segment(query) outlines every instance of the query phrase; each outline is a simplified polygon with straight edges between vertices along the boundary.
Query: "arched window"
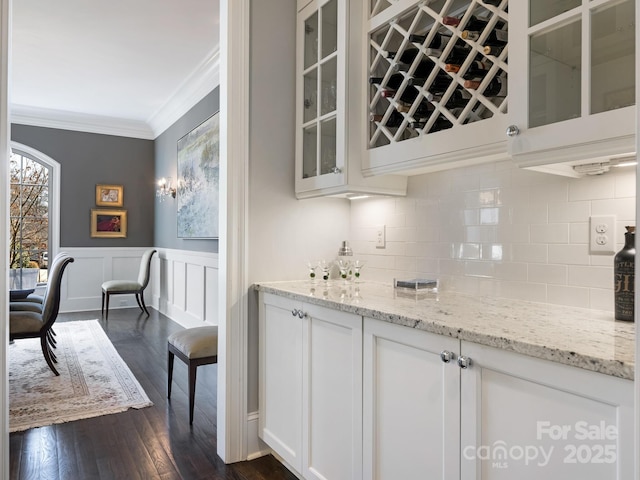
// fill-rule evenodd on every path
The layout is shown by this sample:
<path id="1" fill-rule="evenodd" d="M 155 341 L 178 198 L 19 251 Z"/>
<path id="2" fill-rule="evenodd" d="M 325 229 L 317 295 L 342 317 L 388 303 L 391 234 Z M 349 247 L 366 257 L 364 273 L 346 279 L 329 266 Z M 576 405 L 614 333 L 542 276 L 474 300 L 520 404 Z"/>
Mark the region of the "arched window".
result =
<path id="1" fill-rule="evenodd" d="M 11 189 L 10 206 L 10 246 L 9 250 L 10 278 L 10 289 L 25 289 L 34 288 L 39 284 L 46 283 L 49 260 L 58 249 L 59 241 L 59 214 L 58 209 L 59 181 L 59 164 L 47 156 L 29 147 L 12 142 L 10 161 L 10 185 Z"/>

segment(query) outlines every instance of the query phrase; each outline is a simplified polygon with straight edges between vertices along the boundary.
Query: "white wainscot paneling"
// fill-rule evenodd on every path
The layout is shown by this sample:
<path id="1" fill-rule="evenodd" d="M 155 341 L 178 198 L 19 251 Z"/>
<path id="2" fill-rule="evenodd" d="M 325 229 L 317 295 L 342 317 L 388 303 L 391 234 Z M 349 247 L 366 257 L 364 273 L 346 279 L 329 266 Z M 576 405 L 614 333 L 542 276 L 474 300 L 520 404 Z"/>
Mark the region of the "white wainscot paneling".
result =
<path id="1" fill-rule="evenodd" d="M 159 249 L 157 274 L 152 292 L 153 296 L 153 305 L 161 312 L 187 328 L 191 327 L 200 326 L 205 322 L 209 324 L 218 324 L 217 316 L 218 300 L 218 255 L 214 253 L 196 252 L 177 250 Z"/>
<path id="2" fill-rule="evenodd" d="M 152 261 L 150 283 L 145 292 L 146 303 L 185 327 L 201 326 L 205 322 L 209 324 L 217 324 L 218 289 L 218 255 L 214 253 L 198 252 L 164 249 L 159 249 Z M 61 248 L 74 257 L 75 261 L 67 269 L 64 276 L 61 303 L 61 311 L 101 310 L 101 284 L 105 281 L 113 279 L 137 279 L 140 259 L 147 248 Z M 112 298 L 110 309 L 138 307 L 134 295 L 120 295 Z"/>
<path id="3" fill-rule="evenodd" d="M 63 287 L 61 295 L 61 311 L 72 311 L 101 310 L 101 286 L 104 281 L 115 279 L 126 279 L 137 280 L 140 260 L 146 248 L 75 248 L 61 247 L 61 251 L 67 252 L 74 258 L 74 262 L 68 266 L 63 277 Z M 134 307 L 138 308 L 134 295 L 119 295 L 111 298 L 110 309 Z M 146 304 L 151 306 L 150 290 L 147 289 L 145 299 Z"/>

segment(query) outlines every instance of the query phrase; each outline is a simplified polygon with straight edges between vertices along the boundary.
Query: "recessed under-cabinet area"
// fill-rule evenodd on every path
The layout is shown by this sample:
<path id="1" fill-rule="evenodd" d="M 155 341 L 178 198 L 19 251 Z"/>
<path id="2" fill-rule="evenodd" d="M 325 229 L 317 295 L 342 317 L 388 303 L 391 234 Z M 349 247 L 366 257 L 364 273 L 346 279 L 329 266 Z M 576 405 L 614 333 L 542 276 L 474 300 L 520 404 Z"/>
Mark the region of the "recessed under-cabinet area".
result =
<path id="1" fill-rule="evenodd" d="M 357 287 L 337 286 L 317 290 L 304 281 L 257 285 L 260 295 L 260 436 L 287 465 L 304 479 L 383 479 L 418 478 L 479 480 L 524 479 L 628 479 L 633 475 L 633 373 L 618 369 L 628 361 L 614 360 L 608 355 L 571 366 L 587 350 L 570 353 L 556 347 L 564 342 L 526 339 L 530 319 L 539 314 L 533 310 L 513 319 L 525 329 L 518 335 L 518 327 L 506 328 L 510 320 L 495 320 L 503 338 L 474 334 L 471 326 L 495 316 L 501 309 L 527 308 L 527 302 L 502 302 L 440 297 L 434 306 L 431 299 L 391 295 L 388 287 L 370 284 Z M 620 353 L 633 344 L 632 334 L 626 342 L 628 324 L 610 329 L 618 339 Z M 579 311 L 555 306 L 559 322 Z M 474 318 L 459 318 L 455 312 L 470 311 L 469 302 L 476 311 Z M 576 319 L 606 327 L 610 322 L 582 317 Z M 503 343 L 500 348 L 465 339 Z M 583 333 L 574 330 L 573 340 L 581 341 Z M 514 349 L 528 350 L 532 354 L 515 353 Z M 539 330 L 546 331 L 543 319 Z M 433 332 L 418 328 L 422 324 Z"/>

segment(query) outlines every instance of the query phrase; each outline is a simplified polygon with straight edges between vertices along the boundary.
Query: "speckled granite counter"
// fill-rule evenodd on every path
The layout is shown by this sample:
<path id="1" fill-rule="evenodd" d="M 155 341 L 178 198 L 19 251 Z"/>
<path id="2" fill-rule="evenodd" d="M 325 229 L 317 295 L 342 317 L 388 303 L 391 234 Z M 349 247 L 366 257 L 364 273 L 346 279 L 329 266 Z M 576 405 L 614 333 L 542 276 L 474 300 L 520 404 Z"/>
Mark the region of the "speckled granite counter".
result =
<path id="1" fill-rule="evenodd" d="M 261 291 L 405 326 L 574 366 L 622 378 L 634 379 L 635 323 L 615 321 L 611 312 L 504 299 L 471 296 L 447 292 L 420 294 L 395 290 L 391 285 L 371 282 L 345 286 L 337 282 L 327 288 L 320 284 L 313 286 L 308 281 L 260 283 L 254 287 Z"/>

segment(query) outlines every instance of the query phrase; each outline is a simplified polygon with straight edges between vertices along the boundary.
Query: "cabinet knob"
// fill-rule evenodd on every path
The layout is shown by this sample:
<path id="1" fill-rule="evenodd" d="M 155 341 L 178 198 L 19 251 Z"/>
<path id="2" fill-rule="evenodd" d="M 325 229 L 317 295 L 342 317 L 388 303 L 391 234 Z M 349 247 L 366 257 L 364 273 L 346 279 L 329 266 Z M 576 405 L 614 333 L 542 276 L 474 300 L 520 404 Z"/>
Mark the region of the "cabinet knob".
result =
<path id="1" fill-rule="evenodd" d="M 301 319 L 307 317 L 307 313 L 303 312 L 302 310 L 298 310 L 297 316 Z"/>
<path id="2" fill-rule="evenodd" d="M 520 132 L 518 127 L 515 125 L 511 125 L 507 127 L 506 131 L 506 135 L 509 137 L 513 137 L 517 136 Z"/>
<path id="3" fill-rule="evenodd" d="M 292 316 L 299 316 L 299 312 L 301 312 L 297 309 L 293 309 L 291 313 L 292 313 Z"/>
<path id="4" fill-rule="evenodd" d="M 339 174 L 342 173 L 342 169 L 336 166 L 331 169 L 331 173 L 335 174 Z"/>
<path id="5" fill-rule="evenodd" d="M 445 350 L 441 352 L 440 355 L 441 360 L 445 363 L 449 363 L 450 361 L 454 359 L 455 355 L 452 352 Z"/>
<path id="6" fill-rule="evenodd" d="M 471 358 L 462 355 L 458 358 L 457 362 L 460 368 L 465 369 L 467 369 L 471 364 L 472 363 Z"/>

